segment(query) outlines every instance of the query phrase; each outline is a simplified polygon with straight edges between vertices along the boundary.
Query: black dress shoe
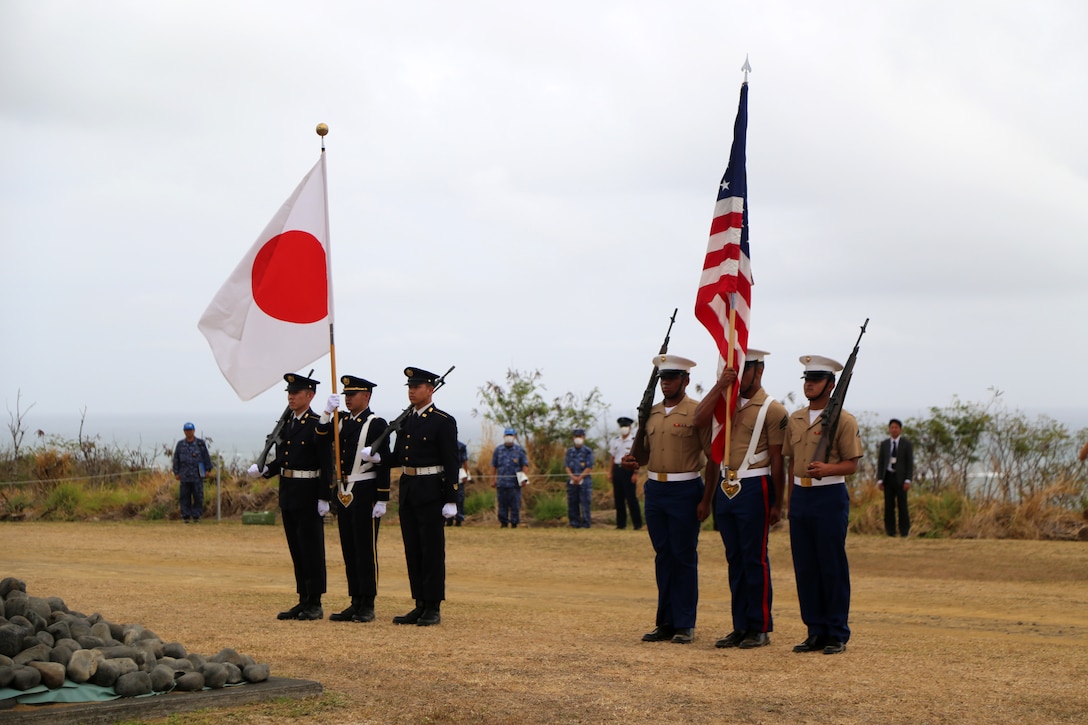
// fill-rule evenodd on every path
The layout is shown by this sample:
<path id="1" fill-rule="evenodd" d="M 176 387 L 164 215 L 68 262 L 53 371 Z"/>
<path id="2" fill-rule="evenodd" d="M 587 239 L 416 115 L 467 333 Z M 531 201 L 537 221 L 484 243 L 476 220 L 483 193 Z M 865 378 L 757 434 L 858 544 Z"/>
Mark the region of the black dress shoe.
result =
<path id="1" fill-rule="evenodd" d="M 725 637 L 716 641 L 714 646 L 717 648 L 730 648 L 737 647 L 746 636 L 747 632 L 735 630 Z"/>
<path id="2" fill-rule="evenodd" d="M 403 615 L 394 616 L 393 621 L 394 624 L 416 624 L 419 620 L 424 610 L 422 606 L 417 605 L 414 609 Z"/>
<path id="3" fill-rule="evenodd" d="M 654 642 L 671 640 L 676 633 L 677 630 L 673 627 L 666 625 L 658 625 L 653 631 L 643 635 L 642 641 L 649 642 Z"/>
<path id="4" fill-rule="evenodd" d="M 671 642 L 679 644 L 689 644 L 693 642 L 694 638 L 694 628 L 678 628 L 671 640 Z"/>
<path id="5" fill-rule="evenodd" d="M 416 622 L 416 626 L 430 626 L 439 624 L 441 620 L 440 615 L 440 611 L 436 608 L 425 608 Z"/>
<path id="6" fill-rule="evenodd" d="M 846 650 L 846 643 L 838 640 L 829 640 L 822 650 L 824 655 L 830 655 L 842 653 Z"/>
<path id="7" fill-rule="evenodd" d="M 825 636 L 811 635 L 805 641 L 793 647 L 793 652 L 797 653 L 801 653 L 823 651 L 828 642 Z"/>
<path id="8" fill-rule="evenodd" d="M 770 644 L 770 640 L 768 634 L 764 632 L 750 632 L 737 646 L 741 649 L 751 649 L 766 646 Z"/>
<path id="9" fill-rule="evenodd" d="M 299 613 L 307 606 L 300 602 L 288 610 L 277 614 L 277 620 L 297 620 L 299 617 Z"/>
<path id="10" fill-rule="evenodd" d="M 352 602 L 352 604 L 340 612 L 336 613 L 330 614 L 329 619 L 331 621 L 351 621 L 358 610 L 358 605 L 356 602 Z"/>
<path id="11" fill-rule="evenodd" d="M 297 619 L 303 621 L 310 621 L 323 619 L 324 616 L 322 607 L 319 605 L 313 604 L 315 605 L 309 605 L 299 612 Z"/>

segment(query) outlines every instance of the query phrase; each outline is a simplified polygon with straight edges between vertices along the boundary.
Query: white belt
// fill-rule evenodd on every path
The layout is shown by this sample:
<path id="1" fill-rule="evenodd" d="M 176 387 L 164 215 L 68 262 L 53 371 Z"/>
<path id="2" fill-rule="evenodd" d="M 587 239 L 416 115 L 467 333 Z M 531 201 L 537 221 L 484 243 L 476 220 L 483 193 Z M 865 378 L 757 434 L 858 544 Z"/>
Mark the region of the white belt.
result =
<path id="1" fill-rule="evenodd" d="M 675 482 L 693 480 L 701 477 L 701 472 L 659 473 L 648 471 L 647 475 L 650 480 L 662 482 Z"/>
<path id="2" fill-rule="evenodd" d="M 805 487 L 825 486 L 845 483 L 845 476 L 835 476 L 825 477 L 821 479 L 794 476 L 793 481 L 794 485 Z"/>
<path id="3" fill-rule="evenodd" d="M 282 469 L 279 475 L 284 478 L 311 479 L 320 477 L 320 470 L 302 470 Z"/>
<path id="4" fill-rule="evenodd" d="M 441 464 L 440 465 L 432 466 L 416 468 L 405 466 L 402 467 L 402 472 L 407 475 L 417 476 L 421 476 L 439 474 L 444 472 L 444 468 Z"/>
<path id="5" fill-rule="evenodd" d="M 760 476 L 769 475 L 771 471 L 770 467 L 761 467 L 763 468 L 750 469 L 743 471 L 737 471 L 738 477 L 742 479 L 760 477 Z"/>
<path id="6" fill-rule="evenodd" d="M 346 478 L 346 482 L 352 483 L 360 481 L 375 479 L 378 475 L 374 472 L 367 472 L 365 473 L 348 475 Z"/>

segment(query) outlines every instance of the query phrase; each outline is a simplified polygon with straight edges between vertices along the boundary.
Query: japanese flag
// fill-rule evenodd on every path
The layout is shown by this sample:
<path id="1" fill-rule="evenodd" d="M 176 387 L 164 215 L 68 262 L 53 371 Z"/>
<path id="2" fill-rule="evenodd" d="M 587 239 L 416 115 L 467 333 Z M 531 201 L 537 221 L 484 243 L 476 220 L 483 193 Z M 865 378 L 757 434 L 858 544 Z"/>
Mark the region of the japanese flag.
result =
<path id="1" fill-rule="evenodd" d="M 328 236 L 325 197 L 325 159 L 323 155 L 275 215 L 210 303 L 200 319 L 198 328 L 208 341 L 220 370 L 242 400 L 249 400 L 281 381 L 283 374 L 303 368 L 329 351 L 329 303 Z"/>

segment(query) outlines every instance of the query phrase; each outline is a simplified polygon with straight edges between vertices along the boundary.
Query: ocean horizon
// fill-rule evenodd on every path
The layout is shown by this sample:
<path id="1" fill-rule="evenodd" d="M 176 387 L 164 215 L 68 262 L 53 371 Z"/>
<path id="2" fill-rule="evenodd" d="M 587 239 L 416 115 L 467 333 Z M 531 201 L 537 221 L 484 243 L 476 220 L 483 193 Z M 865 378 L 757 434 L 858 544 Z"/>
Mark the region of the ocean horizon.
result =
<path id="1" fill-rule="evenodd" d="M 206 440 L 213 454 L 221 454 L 228 463 L 240 463 L 253 460 L 263 447 L 264 439 L 274 426 L 277 418 L 271 415 L 226 413 L 187 417 L 169 413 L 128 414 L 116 413 L 88 414 L 83 423 L 83 437 L 96 440 L 101 445 L 141 451 L 154 457 L 154 466 L 166 468 L 171 464 L 169 456 L 178 440 L 183 439 L 182 426 L 187 420 L 195 423 L 197 436 Z M 35 446 L 40 438 L 54 436 L 75 442 L 80 434 L 80 414 L 35 413 L 32 409 L 22 418 L 26 434 L 22 442 L 24 448 Z M 492 445 L 498 444 L 501 436 L 496 428 L 471 412 L 449 410 L 458 422 L 458 438 L 468 446 L 471 456 L 476 457 L 485 441 Z M 1088 408 L 1071 408 L 1058 411 L 1021 411 L 1032 419 L 1044 415 L 1065 425 L 1074 437 L 1088 430 Z M 928 411 L 905 411 L 895 415 L 900 418 L 923 417 Z M 880 413 L 861 411 L 858 418 L 884 420 Z M 12 445 L 9 434 L 0 446 L 7 449 Z M 597 437 L 604 437 L 603 431 L 595 430 Z"/>

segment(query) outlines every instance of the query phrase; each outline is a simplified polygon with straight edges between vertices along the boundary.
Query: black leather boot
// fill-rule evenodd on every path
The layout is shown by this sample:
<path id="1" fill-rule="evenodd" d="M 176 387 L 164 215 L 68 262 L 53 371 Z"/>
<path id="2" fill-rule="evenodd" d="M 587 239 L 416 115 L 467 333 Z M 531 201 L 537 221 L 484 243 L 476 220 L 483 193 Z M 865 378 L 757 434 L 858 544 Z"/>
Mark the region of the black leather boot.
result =
<path id="1" fill-rule="evenodd" d="M 423 611 L 416 623 L 419 626 L 429 626 L 439 624 L 441 620 L 440 615 L 440 602 L 425 602 Z"/>
<path id="2" fill-rule="evenodd" d="M 359 605 L 351 620 L 358 622 L 371 622 L 375 620 L 374 597 L 359 599 Z"/>
<path id="3" fill-rule="evenodd" d="M 416 600 L 416 605 L 414 609 L 403 615 L 394 616 L 393 623 L 396 624 L 416 624 L 423 613 L 424 609 L 422 600 Z"/>

